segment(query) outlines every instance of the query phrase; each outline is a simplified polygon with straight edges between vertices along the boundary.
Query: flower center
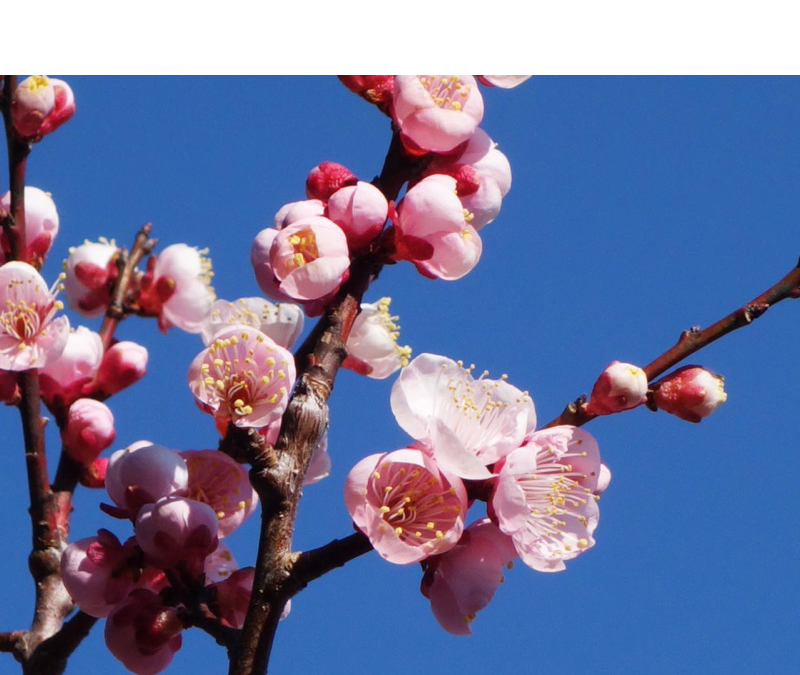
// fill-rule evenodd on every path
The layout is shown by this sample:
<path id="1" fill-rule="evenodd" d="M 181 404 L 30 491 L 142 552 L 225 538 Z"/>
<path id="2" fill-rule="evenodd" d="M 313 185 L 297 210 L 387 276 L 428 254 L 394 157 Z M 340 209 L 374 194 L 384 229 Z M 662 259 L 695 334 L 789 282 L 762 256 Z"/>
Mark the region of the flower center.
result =
<path id="1" fill-rule="evenodd" d="M 427 90 L 436 106 L 442 109 L 450 110 L 461 111 L 466 100 L 469 96 L 471 91 L 471 85 L 464 85 L 456 75 L 446 76 L 425 75 L 418 78 L 420 82 Z"/>
<path id="2" fill-rule="evenodd" d="M 316 260 L 319 256 L 319 251 L 317 246 L 315 234 L 311 228 L 305 228 L 290 236 L 288 240 L 294 251 L 292 262 L 292 270 L 300 267 L 311 261 Z"/>

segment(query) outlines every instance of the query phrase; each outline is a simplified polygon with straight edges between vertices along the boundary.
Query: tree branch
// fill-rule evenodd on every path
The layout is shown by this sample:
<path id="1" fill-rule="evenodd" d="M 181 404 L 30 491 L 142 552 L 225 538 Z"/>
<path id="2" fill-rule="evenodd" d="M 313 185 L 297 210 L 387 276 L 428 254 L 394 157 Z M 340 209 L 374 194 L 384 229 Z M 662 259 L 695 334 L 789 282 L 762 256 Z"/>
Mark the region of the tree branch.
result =
<path id="1" fill-rule="evenodd" d="M 683 331 L 675 344 L 643 368 L 649 383 L 690 355 L 734 330 L 750 325 L 753 321 L 762 315 L 772 306 L 785 299 L 800 297 L 800 260 L 797 266 L 776 283 L 754 299 L 704 329 L 696 327 Z M 597 417 L 585 410 L 585 394 L 569 404 L 559 416 L 546 424 L 543 428 L 564 424 L 580 426 Z"/>
<path id="2" fill-rule="evenodd" d="M 293 589 L 293 594 L 299 592 L 310 582 L 362 555 L 372 550 L 372 545 L 366 535 L 358 531 L 342 539 L 336 539 L 323 546 L 307 551 L 298 554 L 291 569 L 291 585 Z"/>

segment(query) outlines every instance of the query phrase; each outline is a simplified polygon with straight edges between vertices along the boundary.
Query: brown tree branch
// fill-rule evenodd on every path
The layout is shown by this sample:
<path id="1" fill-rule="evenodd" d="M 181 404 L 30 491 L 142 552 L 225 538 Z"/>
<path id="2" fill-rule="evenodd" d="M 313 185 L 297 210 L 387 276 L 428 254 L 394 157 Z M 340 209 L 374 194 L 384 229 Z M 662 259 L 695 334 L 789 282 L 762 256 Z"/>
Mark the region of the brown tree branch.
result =
<path id="1" fill-rule="evenodd" d="M 352 534 L 342 539 L 336 539 L 323 546 L 307 551 L 298 554 L 291 569 L 291 578 L 293 594 L 297 593 L 312 581 L 358 557 L 374 549 L 367 536 L 359 531 Z"/>
<path id="2" fill-rule="evenodd" d="M 64 672 L 69 657 L 87 636 L 98 619 L 79 610 L 75 615 L 65 622 L 58 632 L 39 643 L 24 666 L 23 671 L 26 675 L 38 675 L 44 673 L 48 675 L 58 675 Z"/>
<path id="3" fill-rule="evenodd" d="M 650 382 L 692 354 L 734 330 L 750 325 L 753 321 L 762 315 L 772 306 L 785 299 L 800 297 L 800 262 L 780 280 L 754 299 L 704 329 L 696 327 L 683 331 L 675 344 L 643 368 Z M 596 415 L 587 412 L 585 408 L 585 394 L 569 404 L 559 416 L 546 424 L 543 428 L 564 424 L 580 426 L 594 419 Z"/>

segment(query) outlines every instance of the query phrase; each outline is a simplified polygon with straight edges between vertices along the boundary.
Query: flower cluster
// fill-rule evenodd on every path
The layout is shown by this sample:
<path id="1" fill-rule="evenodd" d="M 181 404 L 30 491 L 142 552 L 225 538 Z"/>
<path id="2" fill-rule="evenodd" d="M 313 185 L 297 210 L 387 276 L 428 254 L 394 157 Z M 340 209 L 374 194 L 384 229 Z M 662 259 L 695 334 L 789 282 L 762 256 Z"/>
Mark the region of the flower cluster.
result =
<path id="1" fill-rule="evenodd" d="M 178 578 L 187 583 L 202 584 L 208 605 L 213 606 L 221 622 L 240 628 L 252 585 L 252 568 L 239 569 L 221 539 L 233 531 L 253 512 L 258 499 L 249 482 L 247 469 L 223 453 L 215 450 L 175 451 L 143 440 L 111 455 L 104 483 L 113 505 L 104 505 L 106 512 L 132 522 L 135 534 L 123 542 L 105 528 L 95 535 L 69 543 L 63 554 L 61 566 L 63 581 L 68 593 L 84 612 L 96 617 L 107 617 L 105 629 L 106 646 L 127 668 L 137 673 L 156 673 L 165 668 L 181 645 L 180 592 L 170 581 Z"/>
<path id="2" fill-rule="evenodd" d="M 476 612 L 488 603 L 502 578 L 502 567 L 517 557 L 539 572 L 564 570 L 566 562 L 594 545 L 593 533 L 598 523 L 597 497 L 607 484 L 596 441 L 587 432 L 568 425 L 535 431 L 536 413 L 530 396 L 502 378 L 473 377 L 473 370 L 442 356 L 422 353 L 403 369 L 392 390 L 391 406 L 398 423 L 415 440 L 409 447 L 365 458 L 350 471 L 345 488 L 346 506 L 357 527 L 364 532 L 380 555 L 394 564 L 421 561 L 425 570 L 422 588 L 442 626 L 452 633 L 467 633 Z M 469 500 L 478 497 L 488 502 L 488 515 L 465 527 Z"/>

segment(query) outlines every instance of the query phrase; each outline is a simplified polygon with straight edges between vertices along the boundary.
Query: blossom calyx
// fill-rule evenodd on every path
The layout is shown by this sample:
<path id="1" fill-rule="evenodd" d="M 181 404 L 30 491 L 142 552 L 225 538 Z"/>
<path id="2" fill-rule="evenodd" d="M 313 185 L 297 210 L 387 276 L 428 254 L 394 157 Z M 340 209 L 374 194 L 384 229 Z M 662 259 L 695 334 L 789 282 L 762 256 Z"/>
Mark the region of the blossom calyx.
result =
<path id="1" fill-rule="evenodd" d="M 656 408 L 664 410 L 688 421 L 697 422 L 714 412 L 728 397 L 724 389 L 724 377 L 702 366 L 687 365 L 668 375 L 653 385 L 652 401 Z"/>

